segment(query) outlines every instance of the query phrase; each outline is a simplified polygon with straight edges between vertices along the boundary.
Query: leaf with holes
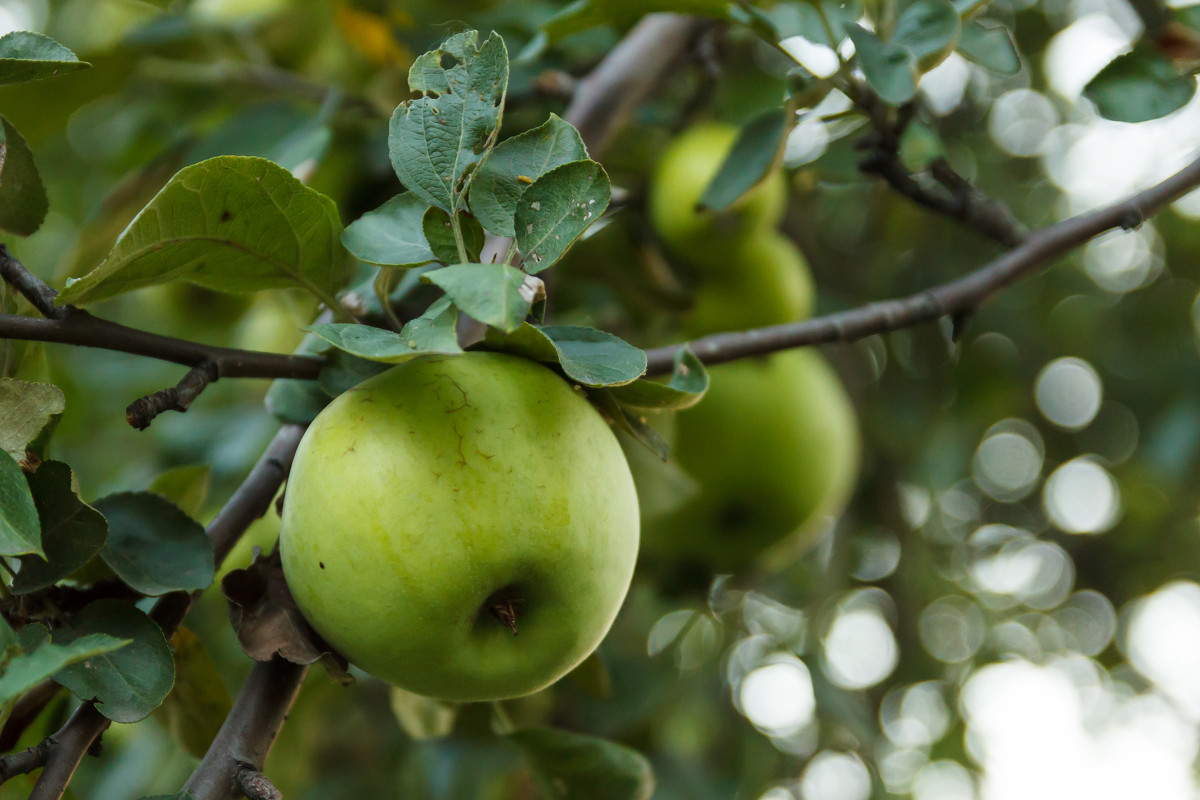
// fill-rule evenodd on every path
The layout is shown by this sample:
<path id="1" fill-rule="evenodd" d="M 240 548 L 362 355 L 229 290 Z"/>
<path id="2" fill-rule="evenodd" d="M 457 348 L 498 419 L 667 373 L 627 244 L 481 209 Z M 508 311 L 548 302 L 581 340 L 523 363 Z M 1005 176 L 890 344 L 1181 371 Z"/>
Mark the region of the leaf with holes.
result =
<path id="1" fill-rule="evenodd" d="M 595 161 L 581 160 L 562 165 L 543 174 L 525 191 L 518 202 L 515 215 L 516 241 L 527 271 L 534 275 L 554 264 L 584 231 L 600 217 L 608 207 L 611 195 L 609 179 L 603 168 Z"/>
<path id="2" fill-rule="evenodd" d="M 416 58 L 409 72 L 409 87 L 423 96 L 400 104 L 392 115 L 389 127 L 389 151 L 394 170 L 405 187 L 424 201 L 447 212 L 459 210 L 469 173 L 488 152 L 497 135 L 508 78 L 508 55 L 502 38 L 494 32 L 480 45 L 477 31 L 467 31 L 449 37 L 439 48 Z"/>
<path id="3" fill-rule="evenodd" d="M 366 213 L 346 228 L 342 235 L 342 242 L 349 252 L 364 262 L 385 266 L 413 267 L 428 263 L 437 259 L 423 233 L 422 220 L 428 204 L 410 191 L 394 197 L 375 210 Z"/>
<path id="4" fill-rule="evenodd" d="M 53 418 L 64 411 L 65 399 L 61 389 L 51 384 L 29 382 L 8 378 L 0 378 L 0 448 L 19 461 L 25 457 L 26 449 Z"/>
<path id="5" fill-rule="evenodd" d="M 529 312 L 536 292 L 527 282 L 531 278 L 520 270 L 505 264 L 491 264 L 469 264 L 453 265 L 424 274 L 421 280 L 439 286 L 458 309 L 483 323 L 508 332 L 520 327 Z"/>
<path id="6" fill-rule="evenodd" d="M 586 148 L 578 131 L 569 123 L 551 113 L 549 120 L 542 125 L 512 137 L 498 144 L 480 166 L 472 181 L 470 192 L 470 209 L 482 226 L 496 235 L 511 237 L 515 235 L 514 218 L 519 198 L 531 184 L 547 172 L 557 167 L 587 158 Z"/>
<path id="7" fill-rule="evenodd" d="M 117 650 L 65 668 L 54 679 L 83 700 L 95 700 L 98 711 L 110 720 L 126 723 L 135 722 L 147 716 L 164 700 L 173 686 L 175 673 L 171 650 L 159 627 L 145 614 L 124 602 L 113 600 L 101 600 L 88 605 L 65 626 L 54 631 L 52 639 L 55 644 L 66 646 L 93 634 L 101 633 L 127 640 L 129 644 Z"/>
<path id="8" fill-rule="evenodd" d="M 60 305 L 90 303 L 133 290 L 181 278 L 214 289 L 231 292 L 250 292 L 274 288 L 302 287 L 329 304 L 337 303 L 332 297 L 348 276 L 349 262 L 340 243 L 341 223 L 334 201 L 303 184 L 283 168 L 262 158 L 223 156 L 192 165 L 178 172 L 135 218 L 100 265 L 81 279 L 69 283 L 55 302 Z"/>
<path id="9" fill-rule="evenodd" d="M 727 208 L 766 178 L 779 162 L 787 135 L 795 119 L 795 114 L 791 107 L 771 110 L 753 119 L 742 128 L 729 153 L 701 197 L 700 206 L 717 211 Z"/>
<path id="10" fill-rule="evenodd" d="M 915 65 L 911 52 L 905 47 L 894 42 L 884 43 L 876 35 L 857 24 L 847 24 L 846 30 L 856 49 L 856 56 L 868 82 L 882 100 L 891 105 L 899 105 L 913 98 L 916 92 Z"/>
<path id="11" fill-rule="evenodd" d="M 37 623 L 31 623 L 21 628 L 18 634 L 21 652 L 12 656 L 3 667 L 3 672 L 0 676 L 0 708 L 14 701 L 32 687 L 70 665 L 113 652 L 125 646 L 130 641 L 99 633 L 84 636 L 66 645 L 51 643 L 49 630 Z"/>
<path id="12" fill-rule="evenodd" d="M 30 150 L 24 139 L 5 117 L 0 117 L 0 229 L 22 236 L 29 236 L 41 226 L 48 210 L 48 202 L 43 184 Z"/>
<path id="13" fill-rule="evenodd" d="M 644 379 L 612 389 L 613 396 L 623 404 L 637 408 L 656 410 L 680 410 L 692 407 L 702 399 L 708 388 L 709 377 L 703 363 L 685 346 L 676 353 L 673 373 L 669 382 L 665 383 Z"/>
<path id="14" fill-rule="evenodd" d="M 430 207 L 421 219 L 424 235 L 437 259 L 448 264 L 462 263 L 464 259 L 459 254 L 449 215 L 438 207 Z M 484 232 L 478 221 L 472 217 L 460 212 L 458 216 L 467 262 L 478 262 L 484 243 Z"/>
<path id="15" fill-rule="evenodd" d="M 158 596 L 174 591 L 193 591 L 203 589 L 211 584 L 214 576 L 214 558 L 212 544 L 201 525 L 159 494 L 126 492 L 107 496 L 95 502 L 95 506 L 108 520 L 109 536 L 100 553 L 103 560 L 124 583 L 143 595 Z"/>
<path id="16" fill-rule="evenodd" d="M 592 800 L 650 800 L 655 785 L 652 767 L 645 757 L 633 749 L 609 740 L 547 728 L 530 728 L 512 732 L 507 737 L 521 749 L 547 797 L 558 798 L 586 797 Z"/>
<path id="17" fill-rule="evenodd" d="M 90 67 L 90 63 L 79 60 L 73 52 L 50 37 L 32 31 L 15 31 L 0 37 L 0 85 L 18 83 L 42 79 Z"/>
<path id="18" fill-rule="evenodd" d="M 103 515 L 80 498 L 74 475 L 67 464 L 57 461 L 45 461 L 28 479 L 41 526 L 41 543 L 46 558 L 29 554 L 20 558 L 20 568 L 13 580 L 12 593 L 20 595 L 51 585 L 85 564 L 100 551 L 107 537 L 107 523 Z"/>
<path id="19" fill-rule="evenodd" d="M 1187 104 L 1196 93 L 1196 78 L 1179 72 L 1169 59 L 1151 45 L 1143 43 L 1138 45 L 1134 50 L 1117 58 L 1100 71 L 1085 87 L 1084 96 L 1093 102 L 1101 115 L 1112 120 L 1134 123 L 1160 118 L 1177 110 Z"/>

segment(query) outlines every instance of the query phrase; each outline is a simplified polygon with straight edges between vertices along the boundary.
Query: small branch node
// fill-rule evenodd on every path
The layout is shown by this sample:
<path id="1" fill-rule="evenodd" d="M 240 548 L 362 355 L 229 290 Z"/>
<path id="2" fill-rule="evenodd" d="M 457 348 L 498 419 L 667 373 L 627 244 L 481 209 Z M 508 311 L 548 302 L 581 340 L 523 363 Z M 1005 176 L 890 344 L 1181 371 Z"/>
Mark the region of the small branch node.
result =
<path id="1" fill-rule="evenodd" d="M 234 777 L 238 790 L 251 800 L 282 800 L 283 795 L 263 773 L 255 769 L 253 765 L 243 762 L 238 762 Z"/>
<path id="2" fill-rule="evenodd" d="M 0 759 L 0 784 L 15 776 L 31 772 L 44 766 L 51 751 L 56 744 L 53 738 L 47 737 L 38 744 L 21 751 L 7 755 Z"/>
<path id="3" fill-rule="evenodd" d="M 219 378 L 219 369 L 215 362 L 205 361 L 191 369 L 175 387 L 163 389 L 138 399 L 128 406 L 126 412 L 126 420 L 133 427 L 139 430 L 145 430 L 157 416 L 168 410 L 184 412 L 206 387 Z"/>

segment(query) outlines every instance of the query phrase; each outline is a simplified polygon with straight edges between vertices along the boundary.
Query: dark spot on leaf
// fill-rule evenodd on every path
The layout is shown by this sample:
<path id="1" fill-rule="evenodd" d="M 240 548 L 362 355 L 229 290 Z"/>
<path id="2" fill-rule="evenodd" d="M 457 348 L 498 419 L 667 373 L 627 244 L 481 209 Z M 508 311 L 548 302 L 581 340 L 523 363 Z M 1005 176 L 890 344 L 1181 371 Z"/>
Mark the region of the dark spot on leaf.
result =
<path id="1" fill-rule="evenodd" d="M 220 222 L 224 223 L 229 221 L 233 218 L 233 214 L 227 209 L 223 210 L 220 216 Z"/>
<path id="2" fill-rule="evenodd" d="M 319 565 L 320 569 L 325 569 L 325 565 L 324 562 L 319 562 Z"/>

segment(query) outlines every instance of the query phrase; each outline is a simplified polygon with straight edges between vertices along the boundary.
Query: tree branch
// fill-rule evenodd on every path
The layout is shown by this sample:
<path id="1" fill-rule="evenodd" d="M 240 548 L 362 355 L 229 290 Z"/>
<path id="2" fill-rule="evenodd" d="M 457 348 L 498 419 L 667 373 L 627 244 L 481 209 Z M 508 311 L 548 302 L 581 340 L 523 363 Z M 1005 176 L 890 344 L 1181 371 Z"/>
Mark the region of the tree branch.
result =
<path id="1" fill-rule="evenodd" d="M 848 342 L 921 324 L 948 315 L 959 319 L 975 310 L 980 304 L 1015 281 L 1042 270 L 1059 257 L 1103 233 L 1116 228 L 1133 229 L 1160 208 L 1200 185 L 1200 157 L 1181 170 L 1158 184 L 1113 205 L 1048 226 L 1027 237 L 1022 244 L 1001 257 L 960 278 L 907 297 L 872 303 L 862 307 L 798 322 L 738 332 L 716 334 L 679 345 L 673 345 L 648 351 L 648 376 L 670 373 L 676 351 L 686 344 L 702 362 L 711 365 L 796 347 L 836 342 Z"/>
<path id="2" fill-rule="evenodd" d="M 168 410 L 185 412 L 191 404 L 208 385 L 219 378 L 218 366 L 212 362 L 205 361 L 190 370 L 175 387 L 163 389 L 138 399 L 128 406 L 126 412 L 126 421 L 137 430 L 145 430 L 158 415 Z"/>
<path id="3" fill-rule="evenodd" d="M 234 800 L 243 792 L 254 798 L 246 789 L 247 781 L 259 777 L 267 756 L 299 691 L 308 668 L 276 657 L 269 661 L 256 663 L 234 702 L 232 709 L 202 761 L 184 787 L 184 792 L 191 794 L 196 800 Z M 262 792 L 254 800 L 271 800 L 279 796 Z M 265 789 L 261 781 L 253 780 L 255 788 Z"/>
<path id="4" fill-rule="evenodd" d="M 48 704 L 63 690 L 62 686 L 51 680 L 45 680 L 33 687 L 18 699 L 0 733 L 0 752 L 7 752 L 13 749 L 21 736 L 32 722 L 36 719 Z"/>
<path id="5" fill-rule="evenodd" d="M 46 738 L 39 743 L 24 750 L 7 755 L 0 759 L 0 785 L 16 775 L 26 774 L 44 766 L 53 744 L 53 739 Z"/>
<path id="6" fill-rule="evenodd" d="M 205 529 L 213 544 L 216 564 L 220 565 L 249 525 L 265 513 L 287 474 L 304 429 L 298 425 L 284 425 L 239 488 Z M 44 769 L 29 800 L 59 800 L 83 757 L 110 723 L 90 702 L 81 705 L 59 731 L 49 738 L 51 744 Z M 162 597 L 149 613 L 169 640 L 200 593 L 177 592 Z"/>

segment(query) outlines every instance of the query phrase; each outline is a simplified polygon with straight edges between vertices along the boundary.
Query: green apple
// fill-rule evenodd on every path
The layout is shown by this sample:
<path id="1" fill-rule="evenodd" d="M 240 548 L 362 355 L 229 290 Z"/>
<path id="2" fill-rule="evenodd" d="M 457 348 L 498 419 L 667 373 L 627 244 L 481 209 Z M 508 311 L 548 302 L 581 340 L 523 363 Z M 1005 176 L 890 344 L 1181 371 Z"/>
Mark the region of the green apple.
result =
<path id="1" fill-rule="evenodd" d="M 812 312 L 815 292 L 811 275 L 803 255 L 791 241 L 774 231 L 765 231 L 737 243 L 727 257 L 727 263 L 703 282 L 693 294 L 693 306 L 683 321 L 684 333 L 691 338 L 723 331 L 740 330 L 795 321 L 806 317 Z"/>
<path id="2" fill-rule="evenodd" d="M 296 602 L 315 629 L 356 666 L 412 692 L 441 699 L 475 701 L 523 696 L 548 686 L 584 660 L 604 638 L 628 589 L 638 549 L 639 513 L 632 477 L 614 433 L 581 393 L 547 368 L 528 360 L 503 354 L 471 353 L 458 356 L 418 357 L 370 379 L 335 399 L 312 423 L 300 444 L 287 486 L 280 539 L 283 567 Z"/>
<path id="3" fill-rule="evenodd" d="M 704 561 L 719 570 L 738 570 L 774 544 L 792 535 L 797 550 L 807 549 L 814 542 L 826 519 L 841 512 L 854 486 L 859 460 L 859 432 L 852 404 L 835 372 L 817 352 L 793 349 L 762 359 L 734 362 L 712 368 L 709 392 L 698 405 L 677 415 L 672 454 L 679 466 L 701 486 L 692 500 L 667 514 L 644 521 L 643 549 L 651 559 L 673 558 Z"/>
<path id="4" fill-rule="evenodd" d="M 781 172 L 774 172 L 731 207 L 719 212 L 697 209 L 697 204 L 728 154 L 738 134 L 736 127 L 712 123 L 695 126 L 679 136 L 667 150 L 657 164 L 651 179 L 648 200 L 648 212 L 652 224 L 664 243 L 680 256 L 700 258 L 703 262 L 696 265 L 703 267 L 713 252 L 725 253 L 732 239 L 774 228 L 781 222 L 786 203 L 786 182 Z"/>

